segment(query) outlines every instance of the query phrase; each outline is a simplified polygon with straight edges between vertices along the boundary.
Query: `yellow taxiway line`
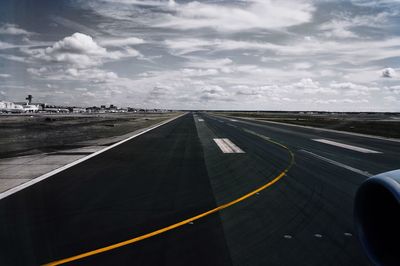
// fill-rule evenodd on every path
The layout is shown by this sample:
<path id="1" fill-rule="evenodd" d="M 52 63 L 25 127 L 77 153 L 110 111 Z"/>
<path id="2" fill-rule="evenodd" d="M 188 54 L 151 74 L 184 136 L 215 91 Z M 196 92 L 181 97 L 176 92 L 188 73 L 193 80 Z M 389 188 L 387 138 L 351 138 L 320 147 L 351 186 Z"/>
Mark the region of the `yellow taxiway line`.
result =
<path id="1" fill-rule="evenodd" d="M 44 264 L 44 266 L 54 266 L 63 264 L 81 259 L 87 257 L 102 253 L 128 245 L 166 232 L 182 226 L 207 216 L 225 209 L 242 201 L 248 198 L 273 185 L 285 176 L 294 163 L 294 155 L 290 149 L 284 145 L 280 143 L 274 141 L 264 136 L 249 130 L 244 130 L 248 133 L 258 136 L 285 149 L 289 152 L 290 156 L 290 162 L 287 168 L 277 175 L 274 179 L 253 191 L 225 204 L 219 206 L 215 208 L 200 214 L 187 219 L 168 226 L 154 231 L 131 239 L 107 246 L 87 252 L 59 260 Z"/>

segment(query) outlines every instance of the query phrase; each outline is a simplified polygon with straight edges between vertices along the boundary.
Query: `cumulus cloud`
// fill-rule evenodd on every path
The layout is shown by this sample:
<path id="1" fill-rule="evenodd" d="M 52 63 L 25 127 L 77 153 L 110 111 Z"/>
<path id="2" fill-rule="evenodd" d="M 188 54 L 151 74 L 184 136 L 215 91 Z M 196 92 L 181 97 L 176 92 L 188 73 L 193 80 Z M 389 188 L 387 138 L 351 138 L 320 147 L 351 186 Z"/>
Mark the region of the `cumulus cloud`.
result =
<path id="1" fill-rule="evenodd" d="M 128 49 L 124 49 L 124 51 L 109 51 L 105 48 L 99 45 L 91 36 L 81 33 L 75 33 L 71 36 L 65 37 L 65 38 L 44 49 L 26 50 L 27 53 L 31 54 L 34 58 L 51 62 L 71 64 L 79 68 L 85 68 L 91 66 L 100 65 L 106 61 L 115 60 L 125 57 L 134 57 L 140 55 L 140 53 L 132 48 Z"/>
<path id="2" fill-rule="evenodd" d="M 45 51 L 46 54 L 54 54 L 60 52 L 81 54 L 82 53 L 86 54 L 101 55 L 105 54 L 107 52 L 105 48 L 101 47 L 94 41 L 92 37 L 81 33 L 74 33 L 72 36 L 66 37 L 64 39 L 57 42 L 51 47 L 46 48 Z"/>
<path id="3" fill-rule="evenodd" d="M 66 37 L 62 40 L 55 43 L 50 47 L 36 51 L 32 51 L 32 53 L 35 58 L 42 59 L 47 61 L 62 62 L 71 64 L 75 65 L 79 67 L 85 67 L 99 64 L 101 61 L 101 59 L 108 56 L 107 50 L 96 43 L 90 36 L 80 33 L 76 33 L 71 36 Z"/>
<path id="4" fill-rule="evenodd" d="M 0 78 L 9 78 L 12 76 L 9 74 L 0 74 Z"/>
<path id="5" fill-rule="evenodd" d="M 381 77 L 386 78 L 392 78 L 396 76 L 396 72 L 395 69 L 391 68 L 387 68 L 383 69 L 381 73 Z"/>
<path id="6" fill-rule="evenodd" d="M 318 81 L 314 81 L 313 79 L 309 78 L 303 78 L 298 82 L 294 83 L 284 86 L 285 87 L 287 91 L 291 91 L 292 93 L 301 94 L 327 94 L 334 95 L 338 94 L 337 90 L 334 89 L 334 88 L 322 86 Z"/>

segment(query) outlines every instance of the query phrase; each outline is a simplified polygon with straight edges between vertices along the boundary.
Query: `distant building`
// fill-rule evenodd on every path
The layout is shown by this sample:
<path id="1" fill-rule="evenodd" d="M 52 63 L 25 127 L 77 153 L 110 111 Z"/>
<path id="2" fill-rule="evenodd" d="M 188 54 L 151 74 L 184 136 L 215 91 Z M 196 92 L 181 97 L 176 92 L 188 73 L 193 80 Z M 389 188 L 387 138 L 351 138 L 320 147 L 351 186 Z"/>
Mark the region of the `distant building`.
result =
<path id="1" fill-rule="evenodd" d="M 45 104 L 42 110 L 43 112 L 56 113 L 68 113 L 71 111 L 66 107 L 51 105 L 47 105 Z"/>
<path id="2" fill-rule="evenodd" d="M 41 108 L 39 104 L 35 105 L 36 104 L 30 104 L 28 105 L 22 105 L 24 110 L 24 112 L 34 113 L 39 112 L 39 111 Z"/>
<path id="3" fill-rule="evenodd" d="M 24 109 L 22 105 L 13 103 L 14 102 L 0 101 L 0 112 L 11 113 L 23 113 L 24 111 Z"/>
<path id="4" fill-rule="evenodd" d="M 99 113 L 101 109 L 100 107 L 94 106 L 92 107 L 90 107 L 86 108 L 86 112 L 91 113 Z"/>
<path id="5" fill-rule="evenodd" d="M 68 108 L 70 112 L 75 113 L 84 113 L 88 110 L 86 108 L 78 107 L 72 107 Z"/>

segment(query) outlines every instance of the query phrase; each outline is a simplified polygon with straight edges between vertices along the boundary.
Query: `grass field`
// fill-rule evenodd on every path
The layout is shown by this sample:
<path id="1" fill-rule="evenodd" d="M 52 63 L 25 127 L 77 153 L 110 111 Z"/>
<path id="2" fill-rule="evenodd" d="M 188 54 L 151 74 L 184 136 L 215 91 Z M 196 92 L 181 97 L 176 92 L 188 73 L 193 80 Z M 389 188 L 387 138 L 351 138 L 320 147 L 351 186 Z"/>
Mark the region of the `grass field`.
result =
<path id="1" fill-rule="evenodd" d="M 343 131 L 353 132 L 393 138 L 400 138 L 400 114 L 376 113 L 363 113 L 357 114 L 349 113 L 331 114 L 327 113 L 319 114 L 284 113 L 252 112 L 219 112 L 217 113 L 235 117 L 250 118 L 262 121 L 271 121 L 308 126 L 331 129 Z"/>
<path id="2" fill-rule="evenodd" d="M 55 151 L 68 148 L 77 143 L 88 140 L 118 136 L 152 125 L 177 115 L 173 113 L 119 114 L 115 114 L 82 115 L 78 114 L 54 115 L 39 114 L 31 115 L 0 115 L 0 158 Z"/>

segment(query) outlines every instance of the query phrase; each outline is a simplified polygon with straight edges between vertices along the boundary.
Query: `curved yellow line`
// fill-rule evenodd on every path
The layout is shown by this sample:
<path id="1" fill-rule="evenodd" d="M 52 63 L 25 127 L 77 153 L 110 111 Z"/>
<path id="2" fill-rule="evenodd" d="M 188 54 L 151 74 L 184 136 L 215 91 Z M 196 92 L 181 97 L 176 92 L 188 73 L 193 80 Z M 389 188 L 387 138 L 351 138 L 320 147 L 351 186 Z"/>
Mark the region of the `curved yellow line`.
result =
<path id="1" fill-rule="evenodd" d="M 286 146 L 271 140 L 267 140 L 286 149 L 289 153 L 291 157 L 289 166 L 272 180 L 264 185 L 249 193 L 243 196 L 225 204 L 219 206 L 206 212 L 200 214 L 182 221 L 146 234 L 124 241 L 118 243 L 94 250 L 70 257 L 52 262 L 42 265 L 45 266 L 55 266 L 74 261 L 101 253 L 105 252 L 143 240 L 163 233 L 174 229 L 209 215 L 227 208 L 240 202 L 271 186 L 277 182 L 283 177 L 284 177 L 294 163 L 294 155 Z"/>

